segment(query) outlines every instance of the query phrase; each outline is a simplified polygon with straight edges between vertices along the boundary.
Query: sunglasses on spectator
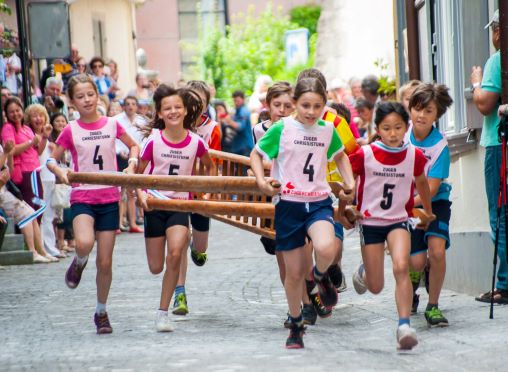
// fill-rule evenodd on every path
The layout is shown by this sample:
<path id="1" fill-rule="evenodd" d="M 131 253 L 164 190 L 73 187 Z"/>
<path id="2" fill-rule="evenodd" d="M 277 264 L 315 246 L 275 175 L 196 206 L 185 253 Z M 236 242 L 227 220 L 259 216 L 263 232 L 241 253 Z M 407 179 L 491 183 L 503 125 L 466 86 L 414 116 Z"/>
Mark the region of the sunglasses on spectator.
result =
<path id="1" fill-rule="evenodd" d="M 98 68 L 102 68 L 105 66 L 101 64 L 94 64 L 92 67 L 93 69 Z"/>
<path id="2" fill-rule="evenodd" d="M 86 67 L 86 64 L 77 64 L 78 67 Z"/>

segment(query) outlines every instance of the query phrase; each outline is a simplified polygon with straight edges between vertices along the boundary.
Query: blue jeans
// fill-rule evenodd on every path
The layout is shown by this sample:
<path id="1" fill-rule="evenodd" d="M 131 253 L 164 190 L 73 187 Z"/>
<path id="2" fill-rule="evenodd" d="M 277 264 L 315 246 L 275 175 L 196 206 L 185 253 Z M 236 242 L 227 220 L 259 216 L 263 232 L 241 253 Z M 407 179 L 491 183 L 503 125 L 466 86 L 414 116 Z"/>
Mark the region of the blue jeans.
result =
<path id="1" fill-rule="evenodd" d="M 497 205 L 499 192 L 501 160 L 502 155 L 501 146 L 486 146 L 484 170 L 486 190 L 488 203 L 490 225 L 492 230 L 491 237 L 495 244 L 495 240 L 497 215 Z M 497 275 L 498 281 L 495 288 L 508 290 L 508 267 L 506 255 L 506 241 L 505 236 L 506 222 L 504 218 L 504 207 L 501 211 L 500 229 L 499 234 L 498 253 L 499 263 Z"/>

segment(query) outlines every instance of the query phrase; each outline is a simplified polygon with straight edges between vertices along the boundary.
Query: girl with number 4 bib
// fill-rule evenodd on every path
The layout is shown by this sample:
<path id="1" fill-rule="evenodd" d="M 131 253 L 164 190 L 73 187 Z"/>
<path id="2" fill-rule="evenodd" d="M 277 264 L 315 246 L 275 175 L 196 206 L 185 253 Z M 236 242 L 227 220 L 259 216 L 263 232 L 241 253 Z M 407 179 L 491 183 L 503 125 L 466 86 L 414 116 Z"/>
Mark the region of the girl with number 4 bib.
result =
<path id="1" fill-rule="evenodd" d="M 353 285 L 358 294 L 363 294 L 367 289 L 374 294 L 380 293 L 384 285 L 384 249 L 386 241 L 392 259 L 393 273 L 396 282 L 395 297 L 399 320 L 396 334 L 399 349 L 409 350 L 418 344 L 415 330 L 411 328 L 409 320 L 412 296 L 412 288 L 409 276 L 409 258 L 411 245 L 408 219 L 412 216 L 413 202 L 413 186 L 415 182 L 426 215 L 432 217 L 429 188 L 424 171 L 426 160 L 422 152 L 410 144 L 403 141 L 408 128 L 409 116 L 400 103 L 388 102 L 379 105 L 376 111 L 375 120 L 377 134 L 380 139 L 362 147 L 350 156 L 350 160 L 355 178 L 359 178 L 357 189 L 357 208 L 363 215 L 360 226 L 361 247 L 363 262 L 353 276 Z"/>
<path id="2" fill-rule="evenodd" d="M 296 117 L 287 117 L 273 124 L 257 144 L 251 155 L 251 166 L 260 190 L 269 195 L 274 195 L 280 192 L 280 199 L 275 207 L 276 249 L 283 253 L 286 274 L 284 284 L 289 309 L 290 333 L 286 343 L 286 348 L 293 349 L 304 347 L 303 340 L 304 330 L 301 305 L 307 261 L 304 246 L 307 235 L 312 241 L 316 257 L 316 264 L 313 269 L 313 276 L 317 284 L 321 301 L 326 306 L 334 306 L 337 302 L 337 291 L 326 275 L 327 270 L 337 253 L 333 215 L 332 200 L 329 195 L 331 190 L 326 180 L 327 161 L 334 159 L 343 177 L 346 188 L 352 190 L 355 185 L 349 161 L 343 150 L 344 148 L 332 123 L 325 122 L 320 119 L 326 103 L 326 92 L 322 84 L 316 79 L 302 79 L 296 85 L 293 98 L 296 110 Z M 272 176 L 282 184 L 280 190 L 272 187 L 273 178 L 264 178 L 263 157 L 272 161 Z M 353 200 L 353 193 L 341 192 L 340 199 L 347 201 Z"/>
<path id="3" fill-rule="evenodd" d="M 198 94 L 192 90 L 187 88 L 174 89 L 162 83 L 156 90 L 153 97 L 156 111 L 156 116 L 150 125 L 152 133 L 144 147 L 141 154 L 141 159 L 137 172 L 141 174 L 150 163 L 149 174 L 160 175 L 173 175 L 188 176 L 192 174 L 196 157 L 204 164 L 207 175 L 213 175 L 215 167 L 208 153 L 208 147 L 201 137 L 190 130 L 202 113 L 204 104 Z M 182 257 L 185 253 L 189 243 L 189 213 L 158 210 L 150 210 L 147 204 L 147 194 L 140 189 L 136 189 L 138 202 L 145 211 L 144 224 L 145 243 L 149 268 L 152 274 L 160 274 L 163 270 L 166 263 L 166 269 L 163 276 L 160 303 L 155 319 L 155 327 L 158 332 L 168 332 L 173 330 L 168 315 L 168 310 L 171 298 L 177 284 Z M 162 198 L 190 200 L 192 195 L 188 192 L 160 191 L 154 193 Z"/>
<path id="4" fill-rule="evenodd" d="M 65 280 L 68 287 L 73 289 L 77 287 L 95 242 L 97 242 L 97 251 L 96 264 L 97 302 L 94 320 L 98 334 L 111 333 L 112 329 L 106 310 L 106 304 L 112 279 L 112 258 L 116 235 L 115 231 L 119 228 L 119 208 L 120 192 L 118 187 L 94 185 L 73 185 L 70 200 L 76 246 L 76 255 L 66 273 Z M 80 119 L 73 121 L 63 129 L 56 141 L 56 146 L 47 163 L 48 169 L 55 174 L 61 182 L 68 184 L 67 171 L 56 165 L 66 150 L 70 151 L 75 171 L 86 172 L 117 171 L 115 140 L 119 139 L 130 149 L 129 165 L 125 172 L 134 174 L 138 161 L 139 148 L 125 130 L 116 120 L 100 115 L 97 110 L 98 94 L 97 87 L 90 76 L 82 74 L 71 78 L 68 84 L 68 94 L 71 102 L 79 112 Z"/>

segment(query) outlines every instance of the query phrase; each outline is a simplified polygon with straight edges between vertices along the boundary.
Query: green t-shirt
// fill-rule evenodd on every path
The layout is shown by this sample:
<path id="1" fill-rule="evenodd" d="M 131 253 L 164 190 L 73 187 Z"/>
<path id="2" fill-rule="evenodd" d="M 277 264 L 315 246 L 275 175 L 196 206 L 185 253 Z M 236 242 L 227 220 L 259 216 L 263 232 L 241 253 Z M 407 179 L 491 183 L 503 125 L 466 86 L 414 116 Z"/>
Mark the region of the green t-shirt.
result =
<path id="1" fill-rule="evenodd" d="M 281 120 L 272 125 L 256 145 L 257 150 L 262 154 L 268 158 L 271 159 L 277 158 L 279 153 L 281 135 L 284 127 L 284 122 Z M 338 153 L 343 150 L 343 145 L 338 135 L 336 130 L 333 130 L 331 141 L 327 150 L 327 159 L 330 160 Z M 316 125 L 322 126 L 326 126 L 325 121 L 319 120 Z M 295 124 L 302 125 L 296 121 L 295 119 Z"/>
<path id="2" fill-rule="evenodd" d="M 497 93 L 501 95 L 502 91 L 501 70 L 501 60 L 500 51 L 498 51 L 490 57 L 485 64 L 481 88 L 486 91 Z M 484 117 L 483 126 L 480 143 L 480 145 L 486 147 L 500 145 L 498 134 L 498 130 L 499 118 L 497 114 L 499 104 L 498 102 L 490 115 Z"/>

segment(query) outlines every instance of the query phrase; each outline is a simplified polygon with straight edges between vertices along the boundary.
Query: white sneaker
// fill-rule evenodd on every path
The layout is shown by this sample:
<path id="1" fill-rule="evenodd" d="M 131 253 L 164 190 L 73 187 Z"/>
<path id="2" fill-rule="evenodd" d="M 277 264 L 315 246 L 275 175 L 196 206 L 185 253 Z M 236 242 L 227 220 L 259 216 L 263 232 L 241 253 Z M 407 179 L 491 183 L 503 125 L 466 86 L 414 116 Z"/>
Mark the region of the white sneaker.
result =
<path id="1" fill-rule="evenodd" d="M 346 278 L 343 272 L 342 274 L 341 282 L 337 290 L 340 294 L 341 293 L 347 290 L 347 287 Z"/>
<path id="2" fill-rule="evenodd" d="M 403 324 L 397 328 L 397 334 L 396 332 L 397 337 L 398 349 L 401 350 L 410 350 L 418 344 L 418 342 L 415 329 L 410 327 L 408 324 Z"/>
<path id="3" fill-rule="evenodd" d="M 35 252 L 33 254 L 33 262 L 36 263 L 49 263 L 51 262 L 50 259 Z"/>
<path id="4" fill-rule="evenodd" d="M 171 332 L 175 329 L 171 326 L 169 319 L 168 313 L 159 310 L 156 314 L 155 325 L 157 332 Z"/>
<path id="5" fill-rule="evenodd" d="M 367 291 L 367 287 L 364 280 L 362 275 L 359 274 L 361 270 L 363 274 L 364 267 L 363 269 L 363 262 L 354 273 L 352 277 L 353 284 L 356 292 L 359 294 L 363 294 Z"/>

